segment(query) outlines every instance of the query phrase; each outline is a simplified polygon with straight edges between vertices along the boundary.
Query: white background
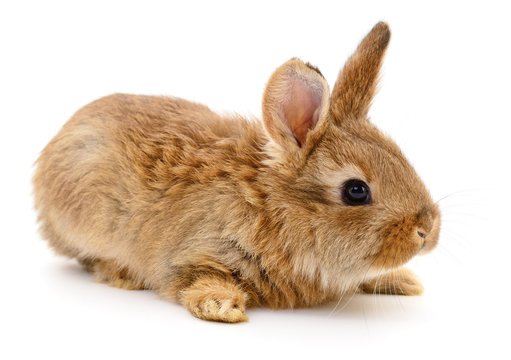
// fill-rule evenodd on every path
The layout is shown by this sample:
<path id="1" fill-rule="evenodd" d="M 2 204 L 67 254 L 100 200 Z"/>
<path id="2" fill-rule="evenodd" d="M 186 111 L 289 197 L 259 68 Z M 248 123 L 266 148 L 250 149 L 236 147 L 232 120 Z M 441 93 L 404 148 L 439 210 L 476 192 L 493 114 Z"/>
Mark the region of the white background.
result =
<path id="1" fill-rule="evenodd" d="M 510 123 L 511 42 L 510 9 L 502 2 L 412 2 L 392 3 L 300 1 L 288 2 L 185 2 L 87 2 L 19 1 L 0 4 L 0 144 L 1 187 L 0 266 L 1 273 L 0 322 L 0 359 L 55 358 L 212 358 L 348 358 L 447 358 L 509 358 L 510 314 L 509 253 L 511 249 L 510 209 Z M 215 110 L 259 116 L 262 91 L 274 68 L 295 55 L 320 67 L 332 88 L 337 72 L 362 38 L 378 20 L 386 20 L 394 31 L 384 65 L 380 90 L 371 111 L 371 120 L 398 142 L 437 199 L 443 198 L 444 225 L 438 249 L 410 263 L 427 288 L 422 297 L 356 296 L 351 299 L 317 308 L 291 311 L 249 310 L 250 322 L 232 326 L 193 319 L 183 307 L 160 300 L 151 292 L 128 292 L 96 283 L 72 261 L 54 255 L 38 236 L 32 204 L 30 179 L 37 154 L 76 110 L 94 99 L 115 92 L 174 95 L 205 103 Z"/>

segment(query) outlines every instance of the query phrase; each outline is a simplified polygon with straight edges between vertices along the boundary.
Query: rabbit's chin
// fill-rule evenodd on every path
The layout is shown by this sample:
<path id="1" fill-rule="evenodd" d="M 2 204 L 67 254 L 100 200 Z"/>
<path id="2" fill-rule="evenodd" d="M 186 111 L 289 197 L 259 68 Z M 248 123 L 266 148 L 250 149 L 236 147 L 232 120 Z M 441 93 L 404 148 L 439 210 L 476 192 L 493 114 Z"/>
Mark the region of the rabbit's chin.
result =
<path id="1" fill-rule="evenodd" d="M 321 288 L 325 291 L 338 296 L 356 291 L 362 283 L 366 281 L 382 275 L 393 270 L 380 267 L 371 266 L 371 262 L 360 261 L 360 263 L 352 263 L 348 266 L 343 267 L 338 266 L 340 262 L 336 265 L 318 261 L 316 257 L 312 254 L 305 254 L 307 255 L 295 258 L 294 267 L 294 272 L 296 276 L 303 277 L 310 281 L 311 283 L 319 280 Z"/>
<path id="2" fill-rule="evenodd" d="M 387 269 L 367 267 L 364 271 L 356 270 L 352 272 L 345 272 L 341 274 L 322 276 L 322 283 L 323 287 L 327 288 L 334 292 L 338 296 L 343 296 L 343 295 L 355 292 L 359 289 L 362 284 L 382 276 L 393 271 L 395 269 Z"/>

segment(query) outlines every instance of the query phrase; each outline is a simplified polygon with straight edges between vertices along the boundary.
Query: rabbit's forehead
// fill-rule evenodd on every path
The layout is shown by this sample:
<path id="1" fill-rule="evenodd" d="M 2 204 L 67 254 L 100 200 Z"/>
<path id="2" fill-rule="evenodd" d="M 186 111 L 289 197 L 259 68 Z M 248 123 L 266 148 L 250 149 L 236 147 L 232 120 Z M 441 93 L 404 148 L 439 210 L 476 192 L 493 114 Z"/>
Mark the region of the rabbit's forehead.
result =
<path id="1" fill-rule="evenodd" d="M 399 197 L 403 199 L 409 197 L 414 199 L 418 197 L 428 199 L 427 191 L 412 166 L 400 151 L 398 147 L 382 135 L 375 134 L 367 140 L 361 137 L 354 139 L 347 134 L 339 135 L 334 139 L 330 139 L 322 144 L 323 149 L 317 151 L 314 161 L 312 159 L 314 172 L 323 184 L 337 192 L 340 187 L 349 179 L 358 179 L 368 183 L 380 199 Z M 382 140 L 379 140 L 380 135 Z"/>
<path id="2" fill-rule="evenodd" d="M 371 182 L 380 180 L 384 177 L 399 178 L 403 176 L 408 178 L 415 176 L 415 171 L 397 145 L 389 138 L 383 134 L 373 126 L 367 123 L 358 129 L 352 129 L 348 131 L 339 128 L 329 129 L 331 133 L 327 135 L 321 145 L 323 150 L 318 152 L 320 156 L 317 160 L 324 162 L 326 166 L 333 168 L 343 168 L 343 172 L 350 173 L 365 181 Z"/>

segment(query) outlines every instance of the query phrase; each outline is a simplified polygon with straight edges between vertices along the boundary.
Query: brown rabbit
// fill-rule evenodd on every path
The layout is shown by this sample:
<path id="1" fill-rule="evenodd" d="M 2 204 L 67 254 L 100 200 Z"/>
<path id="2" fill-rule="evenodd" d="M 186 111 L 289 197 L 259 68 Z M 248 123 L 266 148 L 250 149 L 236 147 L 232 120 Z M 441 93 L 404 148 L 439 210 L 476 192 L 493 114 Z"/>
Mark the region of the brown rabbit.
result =
<path id="1" fill-rule="evenodd" d="M 422 287 L 411 272 L 400 267 L 417 254 L 431 250 L 437 243 L 440 225 L 439 211 L 422 182 L 396 145 L 368 121 L 367 113 L 374 94 L 380 67 L 391 34 L 386 23 L 378 23 L 361 43 L 340 74 L 331 95 L 327 83 L 318 69 L 297 59 L 290 60 L 277 69 L 268 82 L 263 99 L 263 122 L 249 121 L 240 117 L 221 117 L 202 105 L 171 97 L 154 97 L 117 94 L 100 99 L 79 110 L 41 153 L 34 178 L 35 198 L 42 234 L 57 252 L 75 258 L 100 281 L 126 289 L 153 289 L 164 298 L 182 303 L 196 316 L 203 319 L 230 322 L 246 321 L 245 308 L 253 306 L 288 308 L 314 305 L 357 290 L 414 295 L 422 292 Z"/>

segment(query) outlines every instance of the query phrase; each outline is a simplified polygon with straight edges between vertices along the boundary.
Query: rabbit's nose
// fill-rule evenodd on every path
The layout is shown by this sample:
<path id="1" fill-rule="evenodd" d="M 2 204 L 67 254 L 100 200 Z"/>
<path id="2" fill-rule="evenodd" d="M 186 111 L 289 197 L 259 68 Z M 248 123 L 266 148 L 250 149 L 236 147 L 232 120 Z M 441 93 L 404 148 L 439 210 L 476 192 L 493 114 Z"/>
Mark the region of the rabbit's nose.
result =
<path id="1" fill-rule="evenodd" d="M 420 239 L 419 241 L 422 241 L 422 243 L 421 247 L 419 251 L 421 251 L 426 247 L 427 243 L 427 239 L 429 232 L 423 229 L 424 228 L 419 228 L 415 231 L 417 231 L 417 235 L 418 235 Z"/>
<path id="2" fill-rule="evenodd" d="M 424 232 L 420 230 L 417 230 L 417 232 L 418 236 L 424 239 L 427 237 L 427 234 Z"/>

